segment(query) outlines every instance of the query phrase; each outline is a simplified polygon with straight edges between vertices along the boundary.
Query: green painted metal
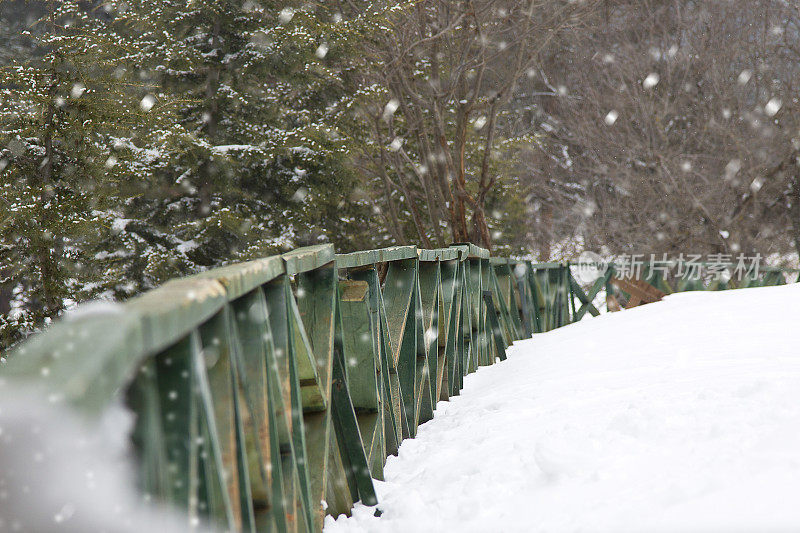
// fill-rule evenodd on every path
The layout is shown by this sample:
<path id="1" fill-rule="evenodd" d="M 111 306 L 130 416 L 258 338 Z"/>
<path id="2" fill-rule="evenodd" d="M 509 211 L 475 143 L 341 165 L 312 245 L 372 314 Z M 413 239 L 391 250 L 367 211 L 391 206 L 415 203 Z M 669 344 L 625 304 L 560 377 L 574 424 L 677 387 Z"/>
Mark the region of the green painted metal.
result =
<path id="1" fill-rule="evenodd" d="M 582 305 L 578 310 L 573 309 L 573 316 L 576 321 L 581 319 L 587 310 L 593 316 L 598 316 L 600 313 L 598 309 L 591 303 L 593 302 L 570 273 L 570 284 L 574 297 L 579 299 Z M 598 287 L 598 292 L 605 284 L 605 278 Z M 595 292 L 594 297 L 597 293 Z"/>
<path id="2" fill-rule="evenodd" d="M 437 403 L 460 393 L 466 374 L 506 358 L 506 348 L 514 342 L 600 313 L 592 302 L 608 284 L 613 268 L 586 290 L 572 276 L 570 263 L 533 263 L 529 260 L 490 257 L 489 252 L 469 243 L 428 251 L 410 245 L 337 255 L 331 245 L 315 246 L 175 280 L 126 303 L 58 322 L 8 355 L 2 381 L 24 383 L 47 398 L 93 418 L 120 398 L 138 415 L 131 439 L 137 452 L 140 489 L 186 514 L 233 531 L 320 531 L 325 514 L 349 513 L 355 501 L 373 504 L 377 501 L 372 479 L 382 479 L 386 458 L 435 414 Z M 737 286 L 773 285 L 786 282 L 782 271 L 769 269 Z M 648 280 L 666 292 L 673 292 L 667 281 L 648 270 Z M 699 285 L 703 288 L 724 289 L 734 284 Z M 678 290 L 696 287 L 679 280 Z"/>
<path id="3" fill-rule="evenodd" d="M 581 307 L 575 315 L 575 321 L 581 320 L 587 311 L 594 309 L 593 315 L 596 316 L 600 313 L 592 304 L 594 299 L 601 289 L 605 287 L 608 291 L 609 281 L 613 275 L 614 271 L 613 267 L 609 267 L 602 276 L 595 281 L 590 289 L 588 294 L 584 294 L 582 290 L 570 273 L 570 282 L 577 295 L 582 303 Z"/>
<path id="4" fill-rule="evenodd" d="M 600 313 L 592 303 L 603 288 L 609 291 L 613 266 L 586 291 L 572 276 L 569 263 L 536 264 L 526 260 L 490 257 L 487 251 L 470 244 L 428 251 L 407 246 L 337 255 L 331 245 L 316 246 L 174 280 L 127 303 L 59 322 L 10 354 L 3 376 L 28 384 L 53 402 L 62 402 L 92 418 L 120 396 L 137 415 L 132 441 L 138 453 L 141 490 L 193 517 L 240 531 L 319 531 L 325 514 L 348 513 L 354 502 L 376 503 L 372 479 L 382 479 L 386 457 L 397 452 L 402 439 L 415 436 L 418 426 L 433 417 L 437 402 L 459 394 L 465 375 L 505 357 L 505 348 L 514 341 Z M 740 283 L 678 279 L 675 290 L 715 290 L 786 283 L 783 270 L 768 268 Z M 652 264 L 643 271 L 647 281 L 668 294 L 674 289 Z"/>
<path id="5" fill-rule="evenodd" d="M 483 292 L 483 297 L 486 308 L 488 314 L 492 337 L 497 351 L 497 355 L 500 360 L 506 360 L 507 358 L 505 351 L 506 344 L 502 334 L 498 317 L 498 313 L 494 305 L 492 291 L 487 290 Z"/>
<path id="6" fill-rule="evenodd" d="M 779 285 L 785 284 L 790 279 L 795 282 L 793 275 L 799 269 L 760 265 L 757 271 L 751 272 L 741 280 L 729 278 L 720 274 L 724 271 L 734 272 L 737 267 L 737 263 L 684 262 L 681 277 L 665 276 L 665 272 L 676 271 L 680 262 L 660 261 L 646 261 L 641 264 L 641 279 L 668 295 L 676 292 L 697 291 L 716 291 L 743 288 Z M 589 295 L 584 292 L 586 288 L 581 286 L 574 278 L 570 279 L 572 291 L 583 305 L 573 314 L 574 320 L 580 320 L 587 311 L 596 316 L 597 310 L 594 306 L 589 304 L 605 285 L 606 294 L 628 298 L 628 294 L 610 284 L 610 272 L 619 270 L 619 266 L 611 262 L 606 272 L 589 288 Z M 716 275 L 711 272 L 710 267 L 717 271 Z M 572 263 L 574 267 L 580 263 Z"/>

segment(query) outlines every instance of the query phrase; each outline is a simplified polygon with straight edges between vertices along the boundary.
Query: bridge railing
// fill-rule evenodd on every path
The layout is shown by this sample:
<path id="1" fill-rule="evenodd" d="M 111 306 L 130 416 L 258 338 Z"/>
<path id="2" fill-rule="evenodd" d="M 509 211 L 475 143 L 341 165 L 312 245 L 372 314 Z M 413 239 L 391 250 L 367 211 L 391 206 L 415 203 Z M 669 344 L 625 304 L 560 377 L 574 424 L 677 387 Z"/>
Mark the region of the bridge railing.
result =
<path id="1" fill-rule="evenodd" d="M 433 418 L 437 402 L 459 394 L 466 374 L 505 358 L 505 348 L 516 340 L 578 321 L 587 313 L 600 314 L 593 303 L 604 288 L 611 295 L 623 293 L 612 286 L 615 264 L 585 288 L 573 276 L 570 263 L 535 264 L 524 260 L 490 257 L 486 250 L 467 244 L 432 250 L 406 246 L 337 255 L 330 244 L 307 248 L 174 280 L 123 304 L 86 308 L 61 320 L 11 353 L 1 370 L 3 381 L 30 388 L 52 403 L 63 404 L 89 418 L 96 418 L 110 405 L 121 400 L 137 415 L 131 439 L 136 452 L 140 489 L 145 498 L 168 503 L 184 512 L 191 523 L 203 521 L 237 531 L 317 531 L 326 514 L 348 513 L 354 502 L 377 503 L 372 479 L 382 479 L 384 463 L 405 438 L 415 437 L 419 425 Z M 662 292 L 730 288 L 732 284 L 673 280 L 674 288 L 650 266 L 641 278 Z M 735 285 L 742 287 L 785 283 L 785 271 L 766 267 L 758 274 Z"/>
<path id="2" fill-rule="evenodd" d="M 608 308 L 621 297 L 626 301 L 631 301 L 631 294 L 626 291 L 626 287 L 630 287 L 630 283 L 620 283 L 615 279 L 620 277 L 624 281 L 641 280 L 649 293 L 657 293 L 662 296 L 678 292 L 699 291 L 714 291 L 782 285 L 788 282 L 797 282 L 799 269 L 766 265 L 716 262 L 645 261 L 633 270 L 630 265 L 621 265 L 610 262 L 584 295 L 580 294 L 581 288 L 573 278 L 571 282 L 574 290 L 584 304 L 587 299 L 593 301 L 603 288 Z M 573 314 L 575 320 L 580 320 L 587 308 L 585 304 L 582 309 Z M 581 263 L 570 263 L 575 267 L 581 267 Z"/>
<path id="3" fill-rule="evenodd" d="M 5 381 L 32 388 L 53 403 L 64 404 L 92 419 L 120 399 L 137 415 L 132 435 L 142 494 L 182 510 L 192 522 L 204 521 L 237 531 L 313 531 L 321 529 L 324 514 L 348 513 L 354 502 L 377 503 L 372 479 L 382 479 L 386 457 L 396 452 L 403 439 L 415 436 L 419 425 L 433 417 L 437 402 L 459 394 L 465 375 L 505 357 L 505 348 L 517 339 L 564 325 L 577 318 L 573 295 L 587 300 L 565 263 L 533 264 L 529 261 L 490 257 L 486 250 L 468 244 L 430 251 L 408 246 L 337 255 L 330 245 L 315 246 L 174 280 L 127 302 L 106 308 L 88 308 L 56 323 L 9 354 L 2 370 Z"/>

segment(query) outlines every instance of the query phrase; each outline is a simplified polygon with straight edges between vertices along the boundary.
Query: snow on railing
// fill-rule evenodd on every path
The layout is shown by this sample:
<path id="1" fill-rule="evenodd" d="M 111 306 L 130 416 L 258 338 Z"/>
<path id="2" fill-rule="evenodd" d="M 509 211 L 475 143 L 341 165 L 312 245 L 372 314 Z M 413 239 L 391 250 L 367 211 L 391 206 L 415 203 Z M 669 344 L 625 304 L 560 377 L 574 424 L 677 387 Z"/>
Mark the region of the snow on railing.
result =
<path id="1" fill-rule="evenodd" d="M 377 504 L 372 479 L 382 479 L 386 456 L 396 453 L 403 439 L 416 436 L 418 426 L 433 417 L 437 402 L 459 394 L 466 374 L 505 358 L 505 349 L 512 341 L 570 323 L 576 317 L 575 296 L 595 315 L 597 311 L 570 274 L 569 265 L 489 257 L 488 251 L 468 244 L 430 251 L 408 246 L 336 255 L 331 245 L 316 246 L 174 280 L 124 304 L 89 304 L 37 335 L 10 354 L 0 372 L 4 400 L 0 414 L 0 458 L 26 452 L 12 433 L 26 431 L 19 399 L 36 406 L 35 433 L 43 461 L 55 461 L 49 471 L 77 478 L 48 485 L 47 505 L 56 524 L 82 526 L 117 520 L 136 529 L 159 518 L 184 524 L 239 531 L 315 531 L 321 529 L 325 514 L 349 513 L 354 501 Z M 25 480 L 43 469 L 19 469 L 0 489 L 13 492 L 14 520 L 38 525 L 44 515 L 35 513 L 42 497 L 23 488 L 42 486 L 41 480 Z M 129 413 L 128 424 L 112 426 L 111 434 L 123 438 L 113 461 L 91 451 L 106 448 L 91 442 L 83 451 L 51 444 L 82 433 L 109 435 L 106 420 L 115 410 Z M 92 517 L 88 503 L 95 476 L 103 478 L 103 511 Z M 133 477 L 114 473 L 127 449 Z M 170 504 L 168 518 L 153 504 Z"/>
<path id="2" fill-rule="evenodd" d="M 372 479 L 382 479 L 385 461 L 434 414 L 437 402 L 459 394 L 466 374 L 505 358 L 505 348 L 514 341 L 600 313 L 596 305 L 603 289 L 609 302 L 619 299 L 629 306 L 656 300 L 674 289 L 651 263 L 636 280 L 626 280 L 621 265 L 608 263 L 588 280 L 572 274 L 588 265 L 577 263 L 534 264 L 525 260 L 490 257 L 488 251 L 466 243 L 432 251 L 406 246 L 336 255 L 330 244 L 306 248 L 174 280 L 123 304 L 89 303 L 14 350 L 0 369 L 0 527 L 46 530 L 44 523 L 75 531 L 101 530 L 138 531 L 157 523 L 159 530 L 206 527 L 238 531 L 318 531 L 326 514 L 349 513 L 355 501 L 377 504 Z M 785 283 L 783 270 L 767 268 L 736 285 L 742 287 Z M 677 279 L 675 290 L 724 289 L 735 285 Z"/>

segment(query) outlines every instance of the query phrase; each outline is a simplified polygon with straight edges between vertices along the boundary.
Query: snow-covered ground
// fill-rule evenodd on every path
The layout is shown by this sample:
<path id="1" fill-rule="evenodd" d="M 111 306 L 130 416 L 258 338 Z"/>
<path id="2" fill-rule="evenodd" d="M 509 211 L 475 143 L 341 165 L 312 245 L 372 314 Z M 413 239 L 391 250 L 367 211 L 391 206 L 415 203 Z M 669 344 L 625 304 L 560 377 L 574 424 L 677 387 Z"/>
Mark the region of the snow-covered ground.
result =
<path id="1" fill-rule="evenodd" d="M 388 458 L 385 482 L 376 482 L 382 517 L 373 517 L 375 509 L 357 505 L 352 518 L 327 519 L 325 533 L 358 532 L 655 531 L 800 531 L 800 285 L 711 293 L 685 293 L 667 297 L 663 302 L 594 318 L 513 345 L 506 362 L 483 368 L 466 379 L 462 396 L 438 404 L 435 419 L 422 426 L 416 439 L 405 440 L 398 456 Z"/>

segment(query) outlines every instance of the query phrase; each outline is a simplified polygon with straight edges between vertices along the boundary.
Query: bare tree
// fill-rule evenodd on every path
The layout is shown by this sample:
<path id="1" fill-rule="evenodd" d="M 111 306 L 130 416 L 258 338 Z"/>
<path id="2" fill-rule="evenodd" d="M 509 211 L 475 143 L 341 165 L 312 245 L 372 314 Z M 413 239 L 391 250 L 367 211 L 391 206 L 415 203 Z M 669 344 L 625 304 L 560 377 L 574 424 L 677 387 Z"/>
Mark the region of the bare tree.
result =
<path id="1" fill-rule="evenodd" d="M 496 169 L 509 143 L 511 105 L 534 63 L 558 36 L 579 26 L 585 13 L 591 11 L 596 3 L 559 0 L 535 1 L 485 0 L 423 0 L 392 16 L 392 28 L 373 47 L 378 64 L 370 74 L 377 89 L 375 98 L 363 107 L 373 143 L 364 155 L 365 165 L 380 177 L 381 198 L 392 234 L 402 237 L 400 212 L 406 209 L 419 241 L 426 246 L 471 241 L 491 249 L 493 241 L 486 204 L 499 180 L 509 177 Z"/>
<path id="2" fill-rule="evenodd" d="M 556 182 L 578 185 L 585 208 L 573 227 L 579 226 L 587 245 L 605 245 L 613 251 L 694 252 L 753 252 L 786 254 L 793 246 L 800 251 L 800 189 L 797 166 L 798 142 L 797 91 L 800 86 L 799 56 L 800 14 L 795 4 L 772 0 L 747 2 L 667 0 L 638 2 L 610 1 L 585 26 L 591 30 L 574 36 L 555 53 L 540 55 L 537 78 L 544 87 L 561 88 L 557 97 L 538 96 L 538 104 L 550 112 L 538 117 L 538 125 L 547 124 L 548 143 L 532 147 L 561 162 L 551 169 Z"/>

